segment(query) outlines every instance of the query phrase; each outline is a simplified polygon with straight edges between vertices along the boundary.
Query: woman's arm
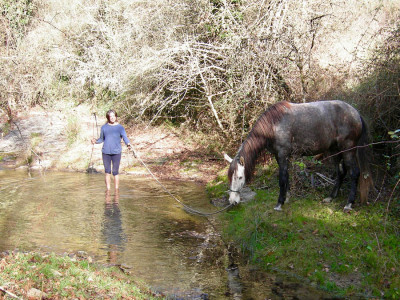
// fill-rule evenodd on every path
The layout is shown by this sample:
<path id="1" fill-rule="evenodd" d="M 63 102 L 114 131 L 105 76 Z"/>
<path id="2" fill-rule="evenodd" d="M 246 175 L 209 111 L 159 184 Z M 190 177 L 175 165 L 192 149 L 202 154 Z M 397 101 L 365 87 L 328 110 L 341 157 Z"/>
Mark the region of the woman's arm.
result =
<path id="1" fill-rule="evenodd" d="M 125 143 L 128 147 L 129 149 L 130 147 L 130 142 L 128 138 L 125 130 L 123 126 L 121 124 L 121 136 L 123 139 Z"/>
<path id="2" fill-rule="evenodd" d="M 100 136 L 98 139 L 94 138 L 92 140 L 92 144 L 99 144 L 104 142 L 104 129 L 105 128 L 101 127 L 101 131 Z"/>

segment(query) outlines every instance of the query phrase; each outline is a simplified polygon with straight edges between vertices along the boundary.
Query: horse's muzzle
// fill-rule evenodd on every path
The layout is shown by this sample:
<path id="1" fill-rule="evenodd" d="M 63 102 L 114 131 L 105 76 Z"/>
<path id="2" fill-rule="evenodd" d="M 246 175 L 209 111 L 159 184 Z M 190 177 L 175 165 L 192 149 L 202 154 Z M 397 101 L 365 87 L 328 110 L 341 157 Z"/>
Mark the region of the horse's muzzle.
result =
<path id="1" fill-rule="evenodd" d="M 238 204 L 240 201 L 240 193 L 237 191 L 230 191 L 229 194 L 229 200 L 230 204 Z"/>

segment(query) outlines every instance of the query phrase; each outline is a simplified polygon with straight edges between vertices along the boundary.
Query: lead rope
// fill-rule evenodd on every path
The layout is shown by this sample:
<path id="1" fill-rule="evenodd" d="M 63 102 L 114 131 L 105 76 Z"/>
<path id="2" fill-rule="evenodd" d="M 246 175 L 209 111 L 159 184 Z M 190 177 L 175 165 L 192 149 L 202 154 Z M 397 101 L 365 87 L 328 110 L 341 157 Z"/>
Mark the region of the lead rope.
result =
<path id="1" fill-rule="evenodd" d="M 161 186 L 164 191 L 168 194 L 176 201 L 181 204 L 184 208 L 186 210 L 191 213 L 203 216 L 209 216 L 217 214 L 222 212 L 226 210 L 232 206 L 234 204 L 230 204 L 223 208 L 217 211 L 209 213 L 201 212 L 188 206 L 181 201 L 174 195 L 168 191 L 168 190 L 156 177 L 151 171 L 143 160 L 138 156 L 136 154 L 134 150 L 132 150 L 133 154 L 134 157 L 139 160 L 156 182 Z"/>

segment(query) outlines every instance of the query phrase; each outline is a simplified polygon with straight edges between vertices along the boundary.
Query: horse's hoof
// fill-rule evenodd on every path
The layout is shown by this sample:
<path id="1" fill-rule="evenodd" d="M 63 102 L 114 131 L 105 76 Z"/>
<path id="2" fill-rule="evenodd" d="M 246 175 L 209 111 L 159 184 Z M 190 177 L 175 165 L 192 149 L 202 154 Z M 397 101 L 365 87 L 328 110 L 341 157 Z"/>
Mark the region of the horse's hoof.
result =
<path id="1" fill-rule="evenodd" d="M 278 205 L 273 209 L 276 211 L 282 211 L 282 208 L 280 204 Z"/>
<path id="2" fill-rule="evenodd" d="M 348 204 L 344 207 L 344 212 L 348 213 L 348 212 L 352 211 L 352 206 L 351 208 L 352 204 L 350 203 Z"/>
<path id="3" fill-rule="evenodd" d="M 332 197 L 328 197 L 324 199 L 323 198 L 323 203 L 331 203 L 332 199 Z"/>

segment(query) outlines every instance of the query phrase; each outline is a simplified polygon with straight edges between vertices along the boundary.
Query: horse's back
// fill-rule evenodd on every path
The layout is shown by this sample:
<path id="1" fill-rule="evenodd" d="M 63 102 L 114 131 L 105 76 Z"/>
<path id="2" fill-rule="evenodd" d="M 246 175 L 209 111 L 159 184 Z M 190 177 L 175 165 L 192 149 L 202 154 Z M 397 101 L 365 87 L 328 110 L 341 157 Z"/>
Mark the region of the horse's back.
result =
<path id="1" fill-rule="evenodd" d="M 291 104 L 285 115 L 279 123 L 275 125 L 275 147 L 277 152 L 284 150 L 304 155 L 311 155 L 332 150 L 333 148 L 344 149 L 352 147 L 356 145 L 361 133 L 362 123 L 360 116 L 356 109 L 344 102 L 339 100 L 333 100 L 298 104 Z"/>

